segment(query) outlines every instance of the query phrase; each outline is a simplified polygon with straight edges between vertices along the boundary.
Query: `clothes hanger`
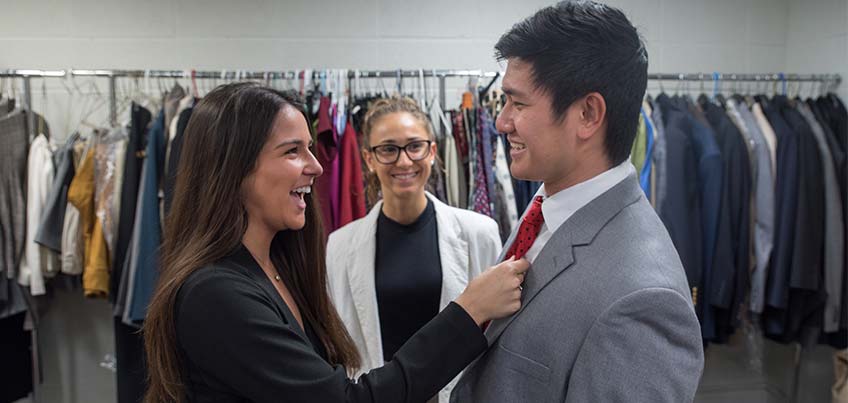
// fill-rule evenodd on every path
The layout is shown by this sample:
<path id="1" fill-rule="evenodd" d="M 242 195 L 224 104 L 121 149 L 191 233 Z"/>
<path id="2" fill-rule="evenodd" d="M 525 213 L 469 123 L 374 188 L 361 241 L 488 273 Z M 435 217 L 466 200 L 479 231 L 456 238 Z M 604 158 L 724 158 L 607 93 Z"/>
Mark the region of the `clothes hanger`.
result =
<path id="1" fill-rule="evenodd" d="M 198 93 L 198 89 L 196 79 L 196 75 L 197 73 L 195 69 L 190 70 L 191 84 L 191 93 L 194 98 L 198 98 L 199 97 Z"/>
<path id="2" fill-rule="evenodd" d="M 723 108 L 726 108 L 726 100 L 723 94 L 723 83 L 722 76 L 717 72 L 713 72 L 713 101 L 719 103 L 717 104 Z"/>
<path id="3" fill-rule="evenodd" d="M 683 86 L 684 80 L 684 74 L 681 73 L 679 76 L 678 84 L 675 89 L 674 96 L 677 97 L 678 97 L 681 90 Z"/>
<path id="4" fill-rule="evenodd" d="M 828 93 L 834 102 L 838 101 L 838 99 L 835 93 L 836 89 L 840 82 L 835 79 L 836 78 L 831 78 L 829 82 L 829 84 Z"/>
<path id="5" fill-rule="evenodd" d="M 438 103 L 439 109 L 443 111 L 445 106 L 441 104 L 441 100 L 438 94 L 440 93 L 441 89 L 438 84 L 439 84 L 438 78 L 435 69 L 431 69 L 431 78 L 430 82 L 431 82 L 433 90 L 431 91 L 432 95 L 430 102 L 431 107 L 434 103 Z"/>
<path id="6" fill-rule="evenodd" d="M 227 71 L 226 69 L 222 69 L 220 75 L 221 85 L 223 85 L 227 83 Z M 216 79 L 213 84 L 216 88 L 218 85 L 218 83 Z"/>
<path id="7" fill-rule="evenodd" d="M 348 69 L 338 69 L 335 73 L 335 87 L 337 95 L 337 131 L 341 137 L 343 136 L 347 120 L 347 109 L 348 89 L 347 85 Z"/>
<path id="8" fill-rule="evenodd" d="M 92 101 L 87 105 L 88 109 L 82 112 L 78 126 L 83 126 L 95 130 L 105 126 L 89 120 L 96 112 L 100 111 L 103 107 L 108 105 L 108 102 L 100 90 L 96 83 L 93 80 L 86 83 L 88 92 L 86 95 Z M 108 123 L 108 114 L 106 114 L 105 118 Z"/>
<path id="9" fill-rule="evenodd" d="M 403 80 L 402 76 L 401 69 L 397 69 L 396 72 L 396 81 L 397 95 L 402 97 L 403 93 Z"/>
<path id="10" fill-rule="evenodd" d="M 125 111 L 129 110 L 131 94 L 128 88 L 128 80 L 123 80 L 119 78 L 114 79 L 115 91 L 115 109 L 116 113 L 115 115 L 116 119 L 115 123 L 110 121 L 108 127 L 112 127 L 120 123 L 119 117 L 123 115 Z M 129 115 L 126 120 L 128 125 L 129 119 Z"/>
<path id="11" fill-rule="evenodd" d="M 48 105 L 46 83 L 46 78 L 41 77 L 41 109 L 42 115 L 36 114 L 37 128 L 36 135 L 41 134 L 45 135 L 49 143 L 53 146 L 55 146 L 50 135 L 48 126 L 46 128 L 46 122 L 43 116 L 49 116 L 48 109 Z"/>
<path id="12" fill-rule="evenodd" d="M 378 86 L 382 93 L 381 96 L 385 98 L 389 98 L 389 94 L 385 85 L 385 81 L 384 83 L 383 78 L 378 71 L 377 76 Z"/>
<path id="13" fill-rule="evenodd" d="M 483 98 L 484 95 L 488 95 L 488 93 L 500 76 L 500 72 L 496 72 L 496 74 L 495 75 L 483 89 L 479 91 L 479 98 Z"/>
<path id="14" fill-rule="evenodd" d="M 66 104 L 65 119 L 63 123 L 64 133 L 72 133 L 71 124 L 71 120 L 72 112 L 71 107 L 74 102 L 72 102 L 73 98 L 73 93 L 72 89 L 68 86 L 67 82 L 70 78 L 72 74 L 67 74 L 60 82 L 64 88 L 67 94 L 69 101 L 64 104 Z"/>
<path id="15" fill-rule="evenodd" d="M 359 69 L 354 69 L 354 79 L 352 93 L 352 100 L 353 100 L 352 104 L 356 103 L 361 96 L 361 73 Z M 357 110 L 358 112 L 358 105 L 356 105 Z M 357 112 L 352 112 L 355 113 Z"/>
<path id="16" fill-rule="evenodd" d="M 17 81 L 14 76 L 13 78 L 12 76 L 10 85 L 11 95 L 11 99 L 13 99 L 24 98 L 21 96 L 19 96 L 17 89 Z"/>
<path id="17" fill-rule="evenodd" d="M 420 108 L 424 111 L 428 111 L 429 109 L 426 101 L 427 97 L 426 89 L 425 85 L 423 69 L 418 69 L 418 88 L 417 99 L 419 103 Z"/>
<path id="18" fill-rule="evenodd" d="M 787 84 L 787 96 L 792 99 L 799 99 L 798 97 L 800 93 L 800 82 L 798 81 L 789 81 Z"/>

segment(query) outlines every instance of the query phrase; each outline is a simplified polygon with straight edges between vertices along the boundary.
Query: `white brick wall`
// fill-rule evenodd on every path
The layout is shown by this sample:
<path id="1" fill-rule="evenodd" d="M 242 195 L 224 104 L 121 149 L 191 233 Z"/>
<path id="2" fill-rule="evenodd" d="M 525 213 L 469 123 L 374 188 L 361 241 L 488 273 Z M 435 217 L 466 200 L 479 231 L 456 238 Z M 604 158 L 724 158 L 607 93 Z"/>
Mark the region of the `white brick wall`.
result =
<path id="1" fill-rule="evenodd" d="M 324 1 L 285 3 L 268 0 L 231 1 L 211 0 L 91 1 L 32 0 L 23 3 L 7 0 L 0 15 L 0 67 L 64 68 L 70 66 L 129 68 L 267 68 L 282 69 L 308 67 L 385 68 L 410 67 L 496 69 L 491 47 L 500 35 L 514 23 L 550 1 L 435 0 L 431 2 L 378 0 Z M 710 71 L 718 69 L 746 72 L 762 66 L 757 55 L 780 53 L 773 47 L 786 46 L 788 24 L 788 0 L 695 1 L 691 0 L 616 0 L 607 2 L 623 9 L 639 27 L 651 48 L 651 71 Z M 830 20 L 818 22 L 838 30 L 837 14 L 824 13 Z"/>
<path id="2" fill-rule="evenodd" d="M 812 2 L 796 0 L 791 0 L 788 5 L 789 23 L 786 48 L 786 67 L 788 71 L 809 73 L 826 71 L 840 73 L 843 79 L 843 84 L 839 86 L 838 92 L 844 101 L 848 96 L 848 38 L 848 0 L 820 0 Z"/>
<path id="3" fill-rule="evenodd" d="M 379 0 L 329 0 L 286 2 L 267 0 L 168 0 L 134 1 L 2 0 L 0 19 L 0 68 L 95 68 L 254 69 L 339 68 L 379 69 L 418 68 L 503 69 L 493 59 L 493 44 L 513 24 L 551 1 L 463 0 L 407 1 Z M 846 0 L 608 0 L 626 12 L 641 31 L 648 45 L 651 72 L 766 72 L 779 71 L 834 72 L 847 65 L 848 42 Z M 78 122 L 66 112 L 69 95 L 57 79 L 48 80 L 50 123 L 61 130 L 55 134 L 62 139 Z M 455 103 L 465 81 L 452 80 L 447 99 Z M 105 110 L 94 113 L 98 119 L 105 119 Z M 648 91 L 657 91 L 658 83 L 651 82 Z M 95 80 L 105 89 L 105 80 Z"/>

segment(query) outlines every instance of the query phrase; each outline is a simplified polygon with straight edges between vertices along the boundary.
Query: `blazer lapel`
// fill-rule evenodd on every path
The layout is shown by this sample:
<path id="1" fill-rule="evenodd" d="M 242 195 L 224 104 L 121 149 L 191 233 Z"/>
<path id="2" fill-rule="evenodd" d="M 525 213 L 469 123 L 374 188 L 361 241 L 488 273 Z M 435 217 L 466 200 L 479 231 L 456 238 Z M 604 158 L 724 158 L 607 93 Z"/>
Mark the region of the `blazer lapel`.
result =
<path id="1" fill-rule="evenodd" d="M 311 345 L 313 344 L 301 327 L 273 284 L 259 265 L 252 256 L 245 246 L 239 244 L 239 247 L 230 257 L 236 264 L 242 267 L 248 272 L 250 276 L 272 299 L 276 303 L 277 307 L 283 314 L 287 322 L 304 341 Z"/>
<path id="2" fill-rule="evenodd" d="M 590 244 L 592 240 L 605 225 L 625 207 L 639 200 L 642 194 L 635 176 L 631 175 L 579 210 L 558 229 L 542 249 L 527 273 L 524 280 L 521 309 L 510 317 L 493 321 L 487 329 L 485 334 L 491 346 L 497 339 L 534 299 L 536 295 L 561 273 L 573 265 L 575 261 L 573 247 Z"/>
<path id="3" fill-rule="evenodd" d="M 375 281 L 376 235 L 376 225 L 383 202 L 379 202 L 366 217 L 361 230 L 355 236 L 349 257 L 353 263 L 348 277 L 351 293 L 365 342 L 367 351 L 363 352 L 364 357 L 382 357 L 382 350 Z M 383 365 L 382 359 L 376 359 L 374 364 Z"/>
<path id="4" fill-rule="evenodd" d="M 438 242 L 442 272 L 442 284 L 440 300 L 440 311 L 450 302 L 449 296 L 461 293 L 467 285 L 469 263 L 468 244 L 466 240 L 461 237 L 461 228 L 455 216 L 448 211 L 449 207 L 428 193 L 428 196 L 434 204 L 437 222 Z"/>

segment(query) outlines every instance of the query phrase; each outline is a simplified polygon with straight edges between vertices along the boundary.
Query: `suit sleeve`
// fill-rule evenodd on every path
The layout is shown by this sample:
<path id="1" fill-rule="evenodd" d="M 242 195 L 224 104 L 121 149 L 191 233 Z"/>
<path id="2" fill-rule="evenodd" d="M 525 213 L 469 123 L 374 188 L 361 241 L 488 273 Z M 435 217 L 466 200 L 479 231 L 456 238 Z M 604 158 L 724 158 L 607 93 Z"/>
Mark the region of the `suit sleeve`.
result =
<path id="1" fill-rule="evenodd" d="M 638 290 L 622 298 L 606 310 L 597 320 L 585 338 L 569 379 L 566 403 L 586 402 L 663 402 L 676 403 L 693 401 L 703 368 L 704 358 L 698 322 L 689 300 L 672 290 L 660 288 Z"/>
<path id="2" fill-rule="evenodd" d="M 177 306 L 177 335 L 185 359 L 206 378 L 218 380 L 236 394 L 256 403 L 284 402 L 421 402 L 429 398 L 486 348 L 486 342 L 479 328 L 461 307 L 453 303 L 412 337 L 398 352 L 393 361 L 359 378 L 358 384 L 349 380 L 343 367 L 328 364 L 295 329 L 281 318 L 268 295 L 250 281 L 237 275 L 216 272 L 192 283 L 184 284 Z"/>

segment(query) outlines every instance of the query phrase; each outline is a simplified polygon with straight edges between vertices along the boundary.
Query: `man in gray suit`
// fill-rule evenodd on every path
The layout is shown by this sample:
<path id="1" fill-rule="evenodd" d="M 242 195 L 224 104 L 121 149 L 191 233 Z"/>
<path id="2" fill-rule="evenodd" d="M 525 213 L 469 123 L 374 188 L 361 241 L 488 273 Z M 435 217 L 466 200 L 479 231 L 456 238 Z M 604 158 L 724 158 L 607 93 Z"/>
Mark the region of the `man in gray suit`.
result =
<path id="1" fill-rule="evenodd" d="M 634 141 L 642 97 L 647 85 L 647 52 L 634 27 L 618 9 L 591 2 L 566 2 L 543 9 L 515 26 L 500 39 L 496 46 L 499 59 L 509 61 L 502 88 L 508 99 L 497 121 L 498 130 L 506 134 L 511 146 L 511 173 L 517 178 L 544 182 L 515 235 L 506 243 L 507 254 L 523 255 L 532 263 L 524 283 L 521 310 L 511 317 L 492 322 L 485 332 L 491 346 L 465 373 L 451 394 L 453 403 L 542 402 L 692 402 L 703 370 L 703 348 L 698 323 L 684 270 L 668 233 L 642 192 L 628 157 Z"/>

